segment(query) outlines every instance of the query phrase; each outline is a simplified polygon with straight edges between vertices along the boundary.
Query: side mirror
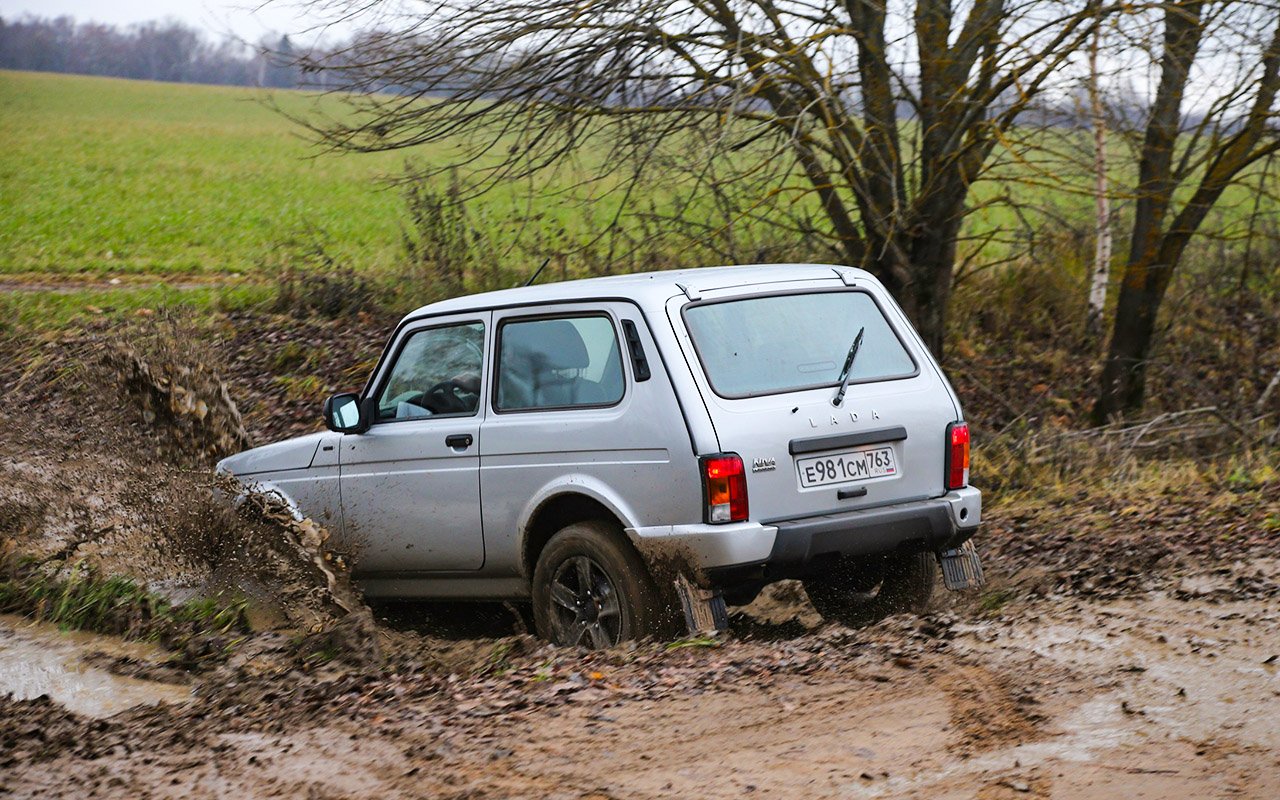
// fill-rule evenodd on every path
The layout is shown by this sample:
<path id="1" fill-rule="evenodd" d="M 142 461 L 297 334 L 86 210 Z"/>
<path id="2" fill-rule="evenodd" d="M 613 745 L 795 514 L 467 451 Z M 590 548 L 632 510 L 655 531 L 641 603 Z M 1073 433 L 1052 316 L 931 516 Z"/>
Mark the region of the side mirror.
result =
<path id="1" fill-rule="evenodd" d="M 367 418 L 363 411 L 359 396 L 354 393 L 340 393 L 326 399 L 323 409 L 324 420 L 328 429 L 335 432 L 359 434 L 365 432 L 369 427 L 371 420 Z"/>

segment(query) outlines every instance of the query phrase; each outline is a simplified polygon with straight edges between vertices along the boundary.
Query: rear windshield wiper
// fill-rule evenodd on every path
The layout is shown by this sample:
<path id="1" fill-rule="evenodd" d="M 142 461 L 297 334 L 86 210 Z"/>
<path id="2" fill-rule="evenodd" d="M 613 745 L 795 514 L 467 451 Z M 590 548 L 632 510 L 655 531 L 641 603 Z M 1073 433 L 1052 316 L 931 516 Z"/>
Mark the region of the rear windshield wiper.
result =
<path id="1" fill-rule="evenodd" d="M 862 343 L 865 330 L 865 325 L 858 332 L 848 352 L 840 377 L 840 384 L 837 392 L 832 401 L 834 406 L 840 406 L 846 393 L 848 384 L 851 377 L 853 364 Z"/>

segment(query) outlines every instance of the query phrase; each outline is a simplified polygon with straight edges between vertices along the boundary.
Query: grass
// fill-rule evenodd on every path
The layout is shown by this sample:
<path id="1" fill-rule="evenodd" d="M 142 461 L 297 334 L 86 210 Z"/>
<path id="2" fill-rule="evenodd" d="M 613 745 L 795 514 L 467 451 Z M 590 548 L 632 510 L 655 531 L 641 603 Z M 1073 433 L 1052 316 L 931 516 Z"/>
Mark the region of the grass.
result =
<path id="1" fill-rule="evenodd" d="M 28 564 L 20 563 L 6 567 L 0 577 L 0 612 L 19 614 L 67 628 L 162 641 L 171 646 L 179 646 L 193 635 L 242 633 L 247 630 L 244 600 L 225 602 L 214 599 L 201 599 L 175 604 L 126 578 L 102 575 L 82 561 L 56 573 Z"/>
<path id="2" fill-rule="evenodd" d="M 987 591 L 982 594 L 979 601 L 979 606 L 985 614 L 993 616 L 999 613 L 1002 608 L 1017 597 L 1017 591 L 1007 587 Z"/>
<path id="3" fill-rule="evenodd" d="M 445 164 L 456 151 L 453 143 L 431 144 L 389 153 L 339 155 L 323 151 L 272 104 L 288 114 L 340 118 L 347 110 L 340 97 L 305 92 L 170 84 L 84 76 L 0 71 L 0 208 L 0 275 L 119 276 L 226 276 L 271 270 L 280 249 L 321 243 L 333 262 L 372 272 L 403 261 L 404 195 L 390 182 L 404 175 L 406 161 L 428 165 Z M 478 225 L 495 238 L 509 241 L 515 216 L 528 213 L 515 186 L 492 192 L 478 211 Z M 567 205 L 550 200 L 533 214 L 542 235 L 555 239 L 570 229 L 594 227 Z M 592 216 L 609 216 L 608 200 L 593 208 Z"/>
<path id="4" fill-rule="evenodd" d="M 242 280 L 236 284 L 187 287 L 156 283 L 117 289 L 72 289 L 52 291 L 16 291 L 0 292 L 0 333 L 10 330 L 63 330 L 75 328 L 79 321 L 99 316 L 146 315 L 158 309 L 186 309 L 196 312 L 232 311 L 266 304 L 274 297 L 274 289 L 269 285 Z"/>
<path id="5" fill-rule="evenodd" d="M 242 88 L 189 86 L 53 74 L 0 72 L 0 208 L 0 274 L 26 273 L 153 274 L 234 274 L 249 271 L 282 240 L 323 231 L 338 258 L 374 266 L 397 258 L 402 200 L 398 192 L 385 188 L 385 179 L 400 173 L 405 154 L 315 158 L 317 152 L 288 120 L 261 102 L 267 95 Z M 275 94 L 284 109 L 300 110 L 309 98 L 295 91 Z"/>
<path id="6" fill-rule="evenodd" d="M 161 276 L 225 276 L 272 271 L 281 246 L 322 241 L 326 254 L 342 267 L 373 273 L 403 261 L 402 227 L 406 220 L 404 196 L 388 182 L 403 175 L 405 160 L 436 165 L 447 163 L 461 142 L 428 145 L 390 153 L 350 155 L 327 154 L 305 138 L 300 127 L 269 106 L 268 100 L 289 113 L 340 118 L 347 112 L 341 97 L 302 92 L 169 84 L 93 77 L 0 71 L 0 227 L 0 275 Z M 1047 217 L 1063 217 L 1082 232 L 1091 227 L 1089 196 L 1022 185 L 1017 178 L 1036 170 L 1060 173 L 1075 168 L 1062 157 L 1045 156 L 1038 168 L 1013 162 L 993 169 L 989 179 L 975 185 L 965 236 L 978 238 L 1000 231 L 1002 240 L 1034 234 Z M 552 250 L 599 226 L 611 215 L 616 198 L 608 197 L 586 212 L 556 195 L 554 183 L 545 202 L 526 207 L 516 186 L 494 191 L 475 207 L 475 227 L 505 246 L 527 213 L 531 227 L 524 232 Z M 1240 186 L 1223 199 L 1219 213 L 1231 224 L 1248 218 L 1253 191 Z M 985 206 L 983 201 L 1012 192 L 1027 218 L 1019 219 L 1010 205 Z M 979 260 L 1007 258 L 1009 243 L 985 245 Z M 569 166 L 558 178 L 566 187 L 579 178 Z M 604 156 L 592 151 L 581 154 L 580 164 L 591 165 Z M 670 260 L 695 257 L 681 247 Z M 969 240 L 961 249 L 967 254 L 978 243 Z"/>

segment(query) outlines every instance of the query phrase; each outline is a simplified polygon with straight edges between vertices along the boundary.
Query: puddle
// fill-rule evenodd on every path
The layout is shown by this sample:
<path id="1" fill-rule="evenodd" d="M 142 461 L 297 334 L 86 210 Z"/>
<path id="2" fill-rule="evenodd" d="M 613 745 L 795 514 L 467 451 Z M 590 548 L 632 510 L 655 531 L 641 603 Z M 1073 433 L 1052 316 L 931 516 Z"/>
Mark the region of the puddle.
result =
<path id="1" fill-rule="evenodd" d="M 54 626 L 30 622 L 14 616 L 0 615 L 0 696 L 11 695 L 16 699 L 29 699 L 46 695 L 72 712 L 93 717 L 107 717 L 136 705 L 163 702 L 183 702 L 191 696 L 188 688 L 116 675 L 83 662 L 82 657 L 95 652 L 146 659 L 157 659 L 162 655 L 159 650 L 146 644 L 124 642 L 116 638 L 81 632 L 62 632 Z"/>
<path id="2" fill-rule="evenodd" d="M 955 652 L 990 663 L 1027 653 L 1066 667 L 1097 686 L 1098 693 L 1079 703 L 1080 687 L 1042 692 L 1052 734 L 1039 741 L 1023 742 L 964 760 L 934 765 L 929 770 L 891 778 L 874 786 L 851 784 L 848 793 L 864 796 L 900 796 L 925 789 L 962 784 L 965 776 L 1031 775 L 1038 769 L 1057 778 L 1062 796 L 1074 796 L 1072 787 L 1083 788 L 1085 797 L 1114 795 L 1096 790 L 1097 770 L 1114 772 L 1105 781 L 1140 781 L 1158 775 L 1191 781 L 1201 767 L 1183 759 L 1192 743 L 1204 750 L 1213 742 L 1228 742 L 1226 753 L 1280 753 L 1280 682 L 1275 669 L 1280 616 L 1273 600 L 1189 604 L 1156 592 L 1142 599 L 1066 609 L 1030 624 L 1005 625 L 988 622 L 956 626 Z M 1180 794 L 1198 796 L 1182 782 Z"/>

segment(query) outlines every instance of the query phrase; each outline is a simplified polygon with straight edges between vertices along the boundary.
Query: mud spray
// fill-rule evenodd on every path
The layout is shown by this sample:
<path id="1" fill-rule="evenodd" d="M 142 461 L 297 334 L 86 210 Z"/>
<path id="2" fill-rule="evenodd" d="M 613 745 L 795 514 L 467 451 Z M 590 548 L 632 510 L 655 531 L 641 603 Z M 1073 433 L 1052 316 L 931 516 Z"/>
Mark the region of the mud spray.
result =
<path id="1" fill-rule="evenodd" d="M 132 330 L 22 344 L 0 379 L 11 388 L 5 399 L 14 407 L 39 409 L 39 425 L 17 430 L 0 448 L 0 578 L 8 587 L 3 604 L 10 611 L 48 617 L 53 610 L 39 598 L 23 596 L 24 587 L 65 585 L 88 574 L 103 581 L 124 579 L 178 606 L 245 604 L 253 628 L 302 632 L 300 647 L 365 664 L 379 658 L 372 616 L 352 585 L 345 564 L 326 550 L 328 532 L 313 520 L 295 519 L 279 496 L 248 491 L 211 469 L 217 459 L 252 443 L 230 390 L 219 376 L 215 357 L 183 323 L 169 320 Z"/>

